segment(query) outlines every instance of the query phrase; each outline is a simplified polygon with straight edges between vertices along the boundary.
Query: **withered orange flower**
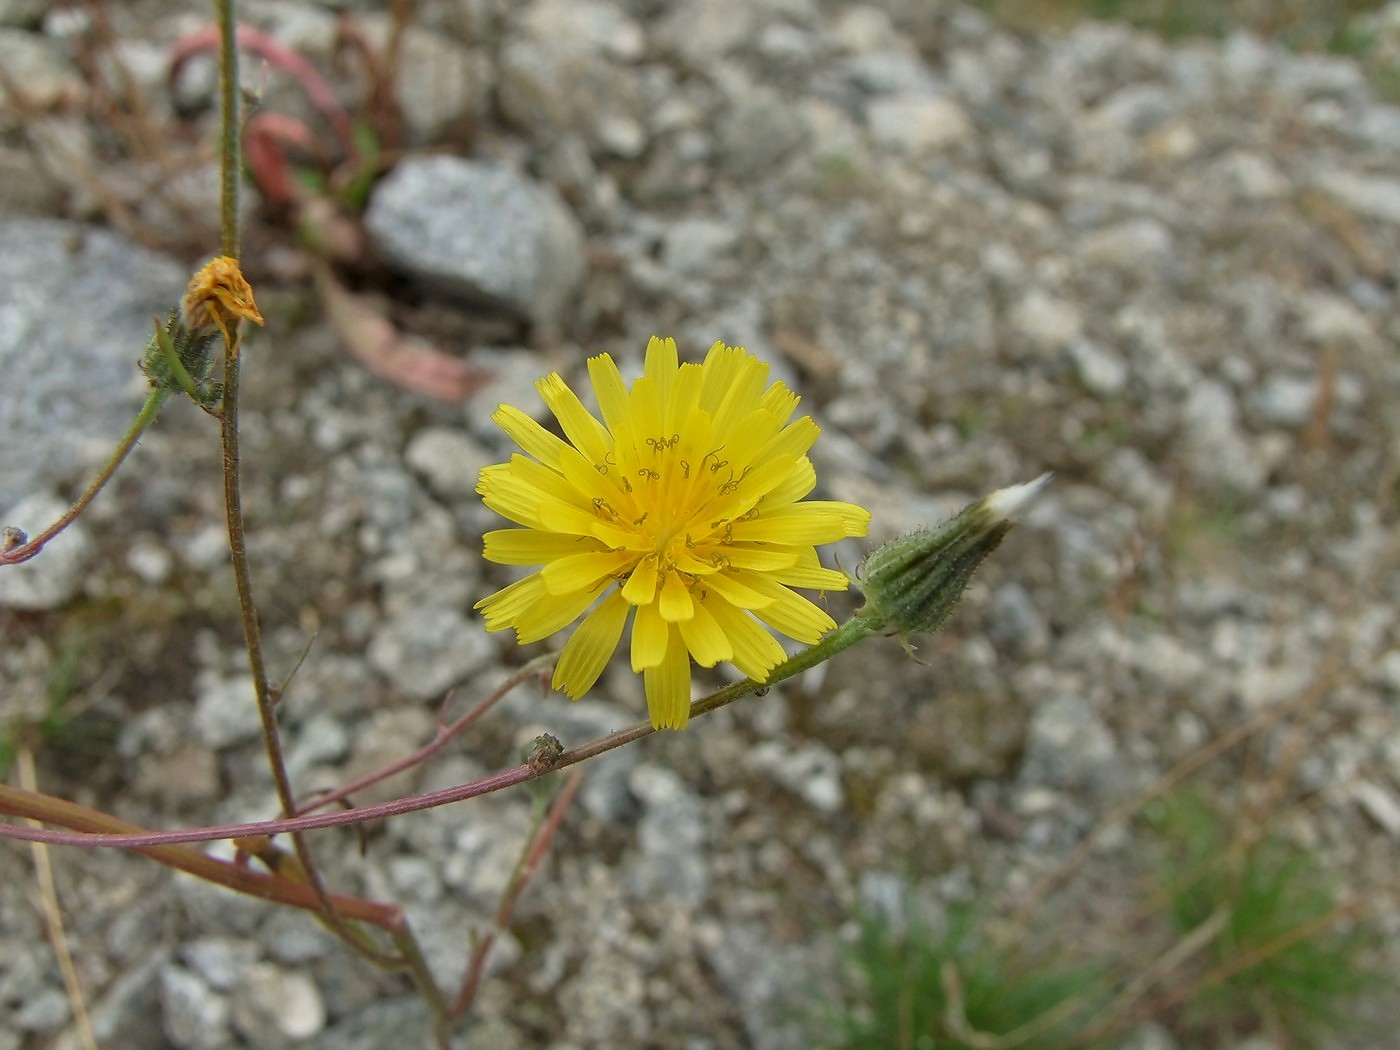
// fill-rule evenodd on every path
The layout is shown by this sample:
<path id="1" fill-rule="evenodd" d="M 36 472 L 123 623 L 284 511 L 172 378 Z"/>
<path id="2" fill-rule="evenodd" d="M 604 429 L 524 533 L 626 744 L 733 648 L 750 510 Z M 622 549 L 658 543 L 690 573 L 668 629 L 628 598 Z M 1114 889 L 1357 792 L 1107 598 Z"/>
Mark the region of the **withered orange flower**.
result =
<path id="1" fill-rule="evenodd" d="M 229 328 L 238 319 L 242 318 L 263 326 L 264 320 L 255 303 L 252 288 L 242 273 L 237 259 L 221 255 L 210 261 L 192 277 L 181 303 L 181 314 L 184 325 L 193 334 L 199 334 L 201 329 L 216 328 L 223 334 L 226 342 L 232 342 Z"/>

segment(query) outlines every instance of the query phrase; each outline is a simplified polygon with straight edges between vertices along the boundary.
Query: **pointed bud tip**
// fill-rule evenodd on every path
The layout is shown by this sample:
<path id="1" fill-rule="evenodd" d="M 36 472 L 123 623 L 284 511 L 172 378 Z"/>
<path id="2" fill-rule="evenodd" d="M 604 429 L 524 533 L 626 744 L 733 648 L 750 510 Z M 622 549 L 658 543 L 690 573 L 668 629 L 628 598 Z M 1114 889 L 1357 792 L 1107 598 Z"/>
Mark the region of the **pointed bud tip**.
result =
<path id="1" fill-rule="evenodd" d="M 1046 472 L 1031 482 L 1015 485 L 998 490 L 985 497 L 983 507 L 997 520 L 1014 521 L 1039 495 L 1053 477 L 1052 472 Z"/>

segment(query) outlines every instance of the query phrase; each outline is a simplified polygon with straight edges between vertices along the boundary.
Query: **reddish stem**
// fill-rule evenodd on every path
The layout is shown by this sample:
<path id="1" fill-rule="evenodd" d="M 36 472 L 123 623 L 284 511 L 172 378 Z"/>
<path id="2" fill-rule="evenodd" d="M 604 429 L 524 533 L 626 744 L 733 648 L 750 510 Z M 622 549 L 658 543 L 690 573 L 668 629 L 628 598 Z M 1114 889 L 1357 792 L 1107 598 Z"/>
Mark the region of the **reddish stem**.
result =
<path id="1" fill-rule="evenodd" d="M 552 842 L 574 800 L 583 781 L 583 771 L 576 771 L 569 778 L 531 842 L 521 864 L 503 896 L 490 928 L 475 948 L 459 993 L 450 1010 L 450 1018 L 461 1018 L 469 1010 L 485 970 L 485 965 L 496 940 L 508 927 L 516 905 Z"/>
<path id="2" fill-rule="evenodd" d="M 309 61 L 299 54 L 284 47 L 271 36 L 250 26 L 238 26 L 237 43 L 240 49 L 261 58 L 274 68 L 285 72 L 298 82 L 315 108 L 321 113 L 331 127 L 345 155 L 352 158 L 357 156 L 350 119 L 326 81 Z M 183 38 L 174 45 L 167 82 L 172 85 L 187 62 L 198 55 L 215 52 L 220 41 L 217 26 L 209 26 Z"/>
<path id="3" fill-rule="evenodd" d="M 354 793 L 406 770 L 437 753 L 452 739 L 477 721 L 516 686 L 539 673 L 554 661 L 554 654 L 547 654 L 529 662 L 509 677 L 475 706 L 449 725 L 440 723 L 434 739 L 414 752 L 379 769 L 304 803 L 296 812 L 300 815 L 346 799 Z"/>

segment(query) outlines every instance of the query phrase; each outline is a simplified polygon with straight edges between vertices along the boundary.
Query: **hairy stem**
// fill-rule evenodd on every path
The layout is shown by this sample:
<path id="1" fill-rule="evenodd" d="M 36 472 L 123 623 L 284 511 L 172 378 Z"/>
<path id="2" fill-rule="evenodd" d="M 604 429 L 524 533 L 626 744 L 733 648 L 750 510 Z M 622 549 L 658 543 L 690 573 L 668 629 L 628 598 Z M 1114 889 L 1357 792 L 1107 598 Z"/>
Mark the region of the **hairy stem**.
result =
<path id="1" fill-rule="evenodd" d="M 168 394 L 165 389 L 155 388 L 150 391 L 143 406 L 103 467 L 69 511 L 33 539 L 7 550 L 0 550 L 0 565 L 21 563 L 37 555 L 49 541 L 69 526 L 85 509 L 106 484 L 137 443 L 141 435 L 154 420 Z"/>
<path id="2" fill-rule="evenodd" d="M 235 7 L 235 0 L 215 0 L 219 33 L 219 69 L 221 118 L 221 254 L 234 259 L 239 258 L 240 246 L 238 196 L 241 173 L 240 140 L 241 129 Z"/>
<path id="3" fill-rule="evenodd" d="M 283 816 L 290 817 L 296 813 L 295 797 L 286 767 L 275 712 L 277 698 L 268 684 L 258 614 L 253 598 L 241 505 L 239 432 L 238 428 L 240 361 L 237 322 L 226 334 L 223 377 L 224 387 L 220 414 L 222 459 L 228 539 L 250 670 L 254 687 L 265 748 Z M 219 29 L 219 70 L 221 94 L 221 234 L 222 254 L 237 261 L 239 250 L 238 181 L 241 173 L 238 62 L 234 0 L 216 0 Z M 300 834 L 292 833 L 292 841 L 305 878 L 320 904 L 319 917 L 349 947 L 378 965 L 395 969 L 407 964 L 401 956 L 379 951 L 358 931 L 348 927 L 331 900 L 307 843 Z"/>

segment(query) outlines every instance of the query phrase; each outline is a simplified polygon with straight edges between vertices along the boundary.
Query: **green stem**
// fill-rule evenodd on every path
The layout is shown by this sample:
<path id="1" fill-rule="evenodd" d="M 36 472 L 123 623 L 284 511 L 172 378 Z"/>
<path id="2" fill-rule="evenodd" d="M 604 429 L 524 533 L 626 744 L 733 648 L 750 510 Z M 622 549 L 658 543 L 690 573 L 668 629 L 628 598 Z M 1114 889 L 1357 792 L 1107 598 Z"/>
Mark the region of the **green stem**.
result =
<path id="1" fill-rule="evenodd" d="M 447 1016 L 448 1004 L 444 993 L 432 973 L 419 943 L 406 920 L 391 936 L 404 961 L 404 967 L 414 982 L 420 994 L 434 1015 L 439 1021 Z"/>
<path id="2" fill-rule="evenodd" d="M 221 247 L 223 256 L 238 259 L 240 248 L 238 193 L 241 174 L 239 84 L 235 8 L 235 0 L 215 0 L 219 29 L 219 73 L 221 97 Z"/>
<path id="3" fill-rule="evenodd" d="M 691 716 L 705 714 L 734 702 L 743 697 L 762 690 L 820 664 L 883 628 L 882 620 L 857 615 L 840 625 L 812 646 L 796 654 L 775 668 L 761 684 L 749 679 L 724 688 L 694 703 L 691 709 Z"/>
<path id="4" fill-rule="evenodd" d="M 166 389 L 156 388 L 149 393 L 143 406 L 101 470 L 69 511 L 36 537 L 11 549 L 0 551 L 0 565 L 21 563 L 37 555 L 45 545 L 74 521 L 106 484 L 137 443 L 144 430 L 154 421 L 168 393 Z"/>

